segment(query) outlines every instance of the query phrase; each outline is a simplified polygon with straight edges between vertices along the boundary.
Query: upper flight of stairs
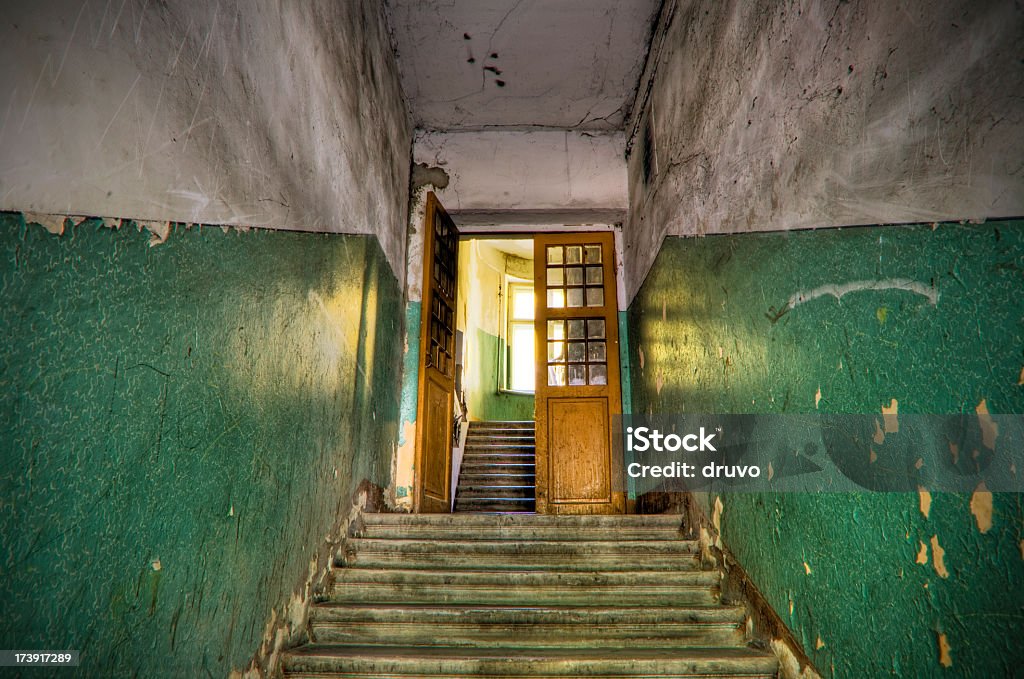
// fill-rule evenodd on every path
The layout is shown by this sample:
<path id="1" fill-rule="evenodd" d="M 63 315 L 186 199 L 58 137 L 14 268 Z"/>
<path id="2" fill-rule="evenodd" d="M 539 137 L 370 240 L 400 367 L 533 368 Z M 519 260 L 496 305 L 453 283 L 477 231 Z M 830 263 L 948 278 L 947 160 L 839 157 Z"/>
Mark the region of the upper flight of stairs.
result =
<path id="1" fill-rule="evenodd" d="M 360 518 L 345 545 L 330 588 L 310 612 L 309 643 L 283 655 L 283 673 L 290 678 L 448 677 L 617 677 L 621 678 L 720 677 L 763 679 L 777 676 L 776 657 L 747 646 L 744 635 L 745 610 L 719 603 L 719 572 L 701 569 L 697 542 L 679 539 L 680 515 L 558 516 L 527 514 L 365 514 Z"/>
<path id="2" fill-rule="evenodd" d="M 456 493 L 454 511 L 459 512 L 490 512 L 494 513 L 533 512 L 535 508 L 535 444 L 534 421 L 514 422 L 470 422 Z"/>

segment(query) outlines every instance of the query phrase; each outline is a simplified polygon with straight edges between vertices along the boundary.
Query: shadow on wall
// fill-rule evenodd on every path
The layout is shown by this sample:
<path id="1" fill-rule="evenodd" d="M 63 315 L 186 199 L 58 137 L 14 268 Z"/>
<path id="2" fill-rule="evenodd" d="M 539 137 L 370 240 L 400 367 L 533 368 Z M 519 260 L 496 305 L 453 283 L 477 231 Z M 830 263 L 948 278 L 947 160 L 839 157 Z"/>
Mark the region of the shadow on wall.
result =
<path id="1" fill-rule="evenodd" d="M 667 239 L 630 309 L 635 413 L 878 413 L 896 399 L 900 413 L 973 413 L 983 399 L 992 413 L 1024 413 L 1024 221 L 998 221 L 980 225 L 944 224 Z M 1024 636 L 1024 503 L 1017 494 L 737 494 L 703 500 L 703 511 L 721 531 L 723 541 L 825 676 L 843 677 L 900 675 L 985 677 L 1014 675 L 1024 657 L 1017 641 Z M 934 299 L 899 286 L 859 285 L 845 295 L 809 294 L 824 287 L 885 280 L 909 280 L 936 292 Z M 791 299 L 803 300 L 779 317 Z M 990 527 L 983 505 L 992 502 Z"/>
<path id="2" fill-rule="evenodd" d="M 9 212 L 0 217 L 3 352 L 0 358 L 0 436 L 5 576 L 0 587 L 4 614 L 0 634 L 4 648 L 71 648 L 81 650 L 83 676 L 223 676 L 247 665 L 266 635 L 302 613 L 307 581 L 324 566 L 361 480 L 363 489 L 386 485 L 397 433 L 401 322 L 400 290 L 374 237 L 176 227 L 156 248 L 128 224 L 115 231 L 92 219 L 55 236 Z"/>

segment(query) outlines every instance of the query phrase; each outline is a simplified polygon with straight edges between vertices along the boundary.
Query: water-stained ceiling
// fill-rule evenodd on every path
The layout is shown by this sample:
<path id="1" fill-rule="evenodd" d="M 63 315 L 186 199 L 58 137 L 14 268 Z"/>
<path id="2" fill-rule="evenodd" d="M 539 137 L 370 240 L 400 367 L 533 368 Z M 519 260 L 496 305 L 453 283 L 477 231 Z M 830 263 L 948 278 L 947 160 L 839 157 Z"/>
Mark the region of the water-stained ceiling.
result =
<path id="1" fill-rule="evenodd" d="M 405 90 L 417 128 L 433 130 L 552 127 L 585 130 L 621 130 L 631 105 L 648 46 L 651 27 L 661 0 L 387 0 Z"/>

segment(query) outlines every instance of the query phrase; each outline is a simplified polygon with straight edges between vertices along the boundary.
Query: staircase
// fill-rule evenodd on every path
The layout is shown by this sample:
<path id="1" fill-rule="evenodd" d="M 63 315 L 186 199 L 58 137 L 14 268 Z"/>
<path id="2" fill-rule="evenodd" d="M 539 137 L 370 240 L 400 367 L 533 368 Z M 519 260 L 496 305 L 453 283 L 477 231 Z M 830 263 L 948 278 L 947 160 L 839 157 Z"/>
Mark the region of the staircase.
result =
<path id="1" fill-rule="evenodd" d="M 366 514 L 357 522 L 328 592 L 310 611 L 309 643 L 283 655 L 283 675 L 291 678 L 446 677 L 647 677 L 729 677 L 751 679 L 777 676 L 776 657 L 746 646 L 744 634 L 745 609 L 719 603 L 719 572 L 701 570 L 697 543 L 679 539 L 679 515 L 582 516 L 454 514 L 444 515 Z"/>
<path id="2" fill-rule="evenodd" d="M 481 512 L 496 513 L 533 512 L 535 508 L 535 442 L 534 421 L 514 422 L 470 422 L 456 494 L 454 512 Z"/>

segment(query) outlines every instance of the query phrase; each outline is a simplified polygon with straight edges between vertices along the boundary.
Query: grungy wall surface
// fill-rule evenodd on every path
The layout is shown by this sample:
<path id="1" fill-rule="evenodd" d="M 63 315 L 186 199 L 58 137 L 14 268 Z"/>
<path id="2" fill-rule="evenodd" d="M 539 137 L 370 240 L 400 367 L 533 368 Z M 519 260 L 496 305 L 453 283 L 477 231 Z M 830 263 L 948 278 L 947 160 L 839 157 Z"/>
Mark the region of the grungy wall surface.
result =
<path id="1" fill-rule="evenodd" d="M 75 2 L 19 0 L 5 4 L 0 37 L 0 210 L 250 226 L 311 231 L 376 234 L 399 281 L 404 281 L 405 226 L 411 131 L 380 0 L 287 2 L 247 0 L 154 2 Z"/>
<path id="2" fill-rule="evenodd" d="M 622 132 L 591 133 L 568 130 L 417 132 L 413 146 L 415 162 L 442 169 L 450 182 L 436 192 L 448 211 L 454 212 L 478 210 L 625 210 L 628 205 L 627 176 L 624 155 L 625 140 Z M 455 214 L 456 223 L 462 224 L 459 215 Z"/>
<path id="3" fill-rule="evenodd" d="M 377 242 L 369 236 L 176 228 L 165 243 L 154 248 L 129 224 L 116 231 L 89 220 L 57 237 L 9 212 L 0 217 L 0 467 L 0 531 L 3 535 L 0 641 L 4 648 L 80 649 L 83 676 L 226 677 L 232 668 L 245 668 L 266 634 L 295 613 L 296 597 L 312 571 L 325 566 L 325 555 L 361 481 L 387 486 L 398 429 L 398 381 L 401 357 L 401 291 Z"/>
<path id="4" fill-rule="evenodd" d="M 978 226 L 951 224 L 862 228 L 667 239 L 630 312 L 634 413 L 880 413 L 882 407 L 895 407 L 902 413 L 1024 413 L 1024 221 L 997 221 Z M 982 533 L 969 496 L 953 494 L 733 494 L 723 495 L 720 525 L 724 542 L 824 674 L 833 677 L 898 676 L 1013 677 L 1024 658 L 1024 503 L 1018 494 L 994 494 L 990 529 Z M 912 280 L 938 292 L 937 300 L 899 286 L 871 290 L 860 284 L 837 300 L 830 286 L 893 280 Z M 803 300 L 779 316 L 792 296 Z"/>
<path id="5" fill-rule="evenodd" d="M 1019 216 L 1024 214 L 1024 62 L 1024 6 L 1017 2 L 952 0 L 885 3 L 805 0 L 789 3 L 754 1 L 666 0 L 640 91 L 651 95 L 634 106 L 629 164 L 631 213 L 625 232 L 629 299 L 642 283 L 663 236 Z"/>

